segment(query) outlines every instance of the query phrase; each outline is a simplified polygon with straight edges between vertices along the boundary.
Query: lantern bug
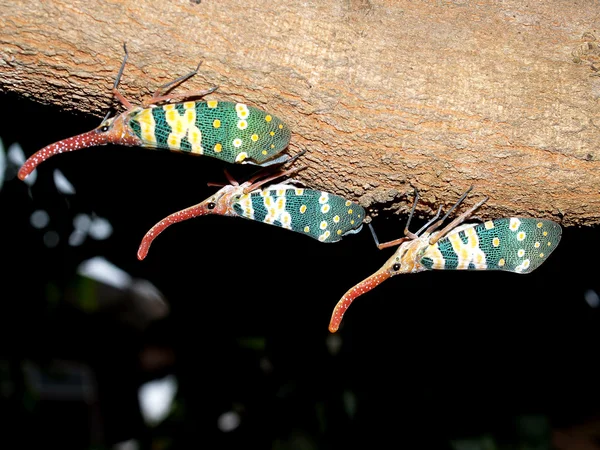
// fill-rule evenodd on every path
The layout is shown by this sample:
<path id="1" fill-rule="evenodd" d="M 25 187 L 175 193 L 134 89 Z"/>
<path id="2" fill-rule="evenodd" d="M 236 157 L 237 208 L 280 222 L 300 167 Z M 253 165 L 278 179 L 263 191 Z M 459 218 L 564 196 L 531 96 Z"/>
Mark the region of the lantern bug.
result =
<path id="1" fill-rule="evenodd" d="M 464 223 L 488 198 L 483 199 L 457 217 L 441 230 L 436 231 L 471 191 L 472 185 L 441 219 L 437 220 L 441 211 L 441 206 L 434 217 L 415 233 L 408 231 L 419 197 L 415 190 L 415 199 L 404 232 L 404 237 L 385 243 L 379 242 L 371 224 L 369 226 L 378 249 L 382 249 L 398 245 L 396 252 L 379 270 L 347 291 L 335 306 L 330 320 L 329 331 L 333 333 L 337 331 L 344 314 L 355 298 L 366 293 L 387 279 L 398 274 L 415 273 L 427 270 L 498 270 L 519 273 L 530 273 L 542 264 L 555 249 L 561 239 L 562 229 L 558 223 L 545 219 L 514 217 L 497 219 L 479 223 Z"/>
<path id="2" fill-rule="evenodd" d="M 91 131 L 50 144 L 29 157 L 19 170 L 18 177 L 22 180 L 44 161 L 54 155 L 89 147 L 110 144 L 185 152 L 209 156 L 231 163 L 246 163 L 264 166 L 284 161 L 289 158 L 285 155 L 276 158 L 289 144 L 291 132 L 288 126 L 278 118 L 257 108 L 240 103 L 213 100 L 203 101 L 191 101 L 186 99 L 202 97 L 216 91 L 216 86 L 204 91 L 181 94 L 165 94 L 177 85 L 196 74 L 200 65 L 193 71 L 159 87 L 151 98 L 141 106 L 132 105 L 117 89 L 128 57 L 127 49 L 124 43 L 125 55 L 112 90 L 113 95 L 127 109 L 117 116 L 109 118 L 109 113 L 98 127 Z"/>
<path id="3" fill-rule="evenodd" d="M 137 256 L 140 261 L 147 256 L 151 243 L 163 231 L 172 224 L 199 216 L 212 214 L 239 217 L 266 223 L 304 234 L 325 243 L 338 241 L 348 234 L 358 233 L 362 228 L 365 212 L 362 206 L 336 195 L 318 190 L 308 189 L 294 185 L 290 182 L 266 185 L 271 181 L 292 174 L 304 167 L 278 171 L 268 176 L 266 171 L 262 170 L 241 185 L 224 170 L 230 184 L 224 186 L 217 192 L 200 203 L 172 214 L 160 221 L 149 230 L 143 238 L 138 250 Z M 300 156 L 303 152 L 285 161 L 288 163 Z"/>

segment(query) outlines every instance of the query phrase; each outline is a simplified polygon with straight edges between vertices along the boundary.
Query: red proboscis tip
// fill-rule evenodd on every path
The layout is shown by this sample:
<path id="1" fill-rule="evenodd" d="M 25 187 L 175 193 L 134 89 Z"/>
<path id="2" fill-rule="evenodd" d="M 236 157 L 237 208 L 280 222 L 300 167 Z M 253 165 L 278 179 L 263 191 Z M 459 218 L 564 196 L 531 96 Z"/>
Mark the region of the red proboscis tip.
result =
<path id="1" fill-rule="evenodd" d="M 383 271 L 379 271 L 370 276 L 347 291 L 341 299 L 339 300 L 334 309 L 330 320 L 329 329 L 330 333 L 335 333 L 339 328 L 341 322 L 345 312 L 356 298 L 371 290 L 390 277 L 390 273 L 387 270 Z"/>
<path id="2" fill-rule="evenodd" d="M 137 256 L 138 260 L 143 260 L 147 256 L 150 247 L 154 239 L 170 225 L 203 215 L 208 214 L 209 211 L 203 203 L 196 205 L 174 213 L 161 220 L 148 231 L 142 240 L 138 249 Z"/>
<path id="3" fill-rule="evenodd" d="M 111 136 L 107 134 L 100 134 L 95 130 L 68 138 L 49 145 L 41 149 L 27 159 L 18 172 L 18 179 L 23 180 L 45 160 L 57 154 L 108 143 Z"/>

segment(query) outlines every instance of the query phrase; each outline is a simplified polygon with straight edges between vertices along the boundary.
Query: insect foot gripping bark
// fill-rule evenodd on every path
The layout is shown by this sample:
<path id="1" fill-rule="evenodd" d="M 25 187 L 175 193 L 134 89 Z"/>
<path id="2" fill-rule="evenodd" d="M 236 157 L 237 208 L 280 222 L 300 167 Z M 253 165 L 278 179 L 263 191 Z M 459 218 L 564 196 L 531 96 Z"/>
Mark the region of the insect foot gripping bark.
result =
<path id="1" fill-rule="evenodd" d="M 334 308 L 328 329 L 333 333 L 338 330 L 344 314 L 355 298 L 369 291 L 387 279 L 398 274 L 413 273 L 429 270 L 498 270 L 519 273 L 530 273 L 542 264 L 556 248 L 561 238 L 562 228 L 558 223 L 546 219 L 515 217 L 497 219 L 479 223 L 463 224 L 487 199 L 485 198 L 457 217 L 445 227 L 437 231 L 450 214 L 464 199 L 473 187 L 466 191 L 452 208 L 439 220 L 441 206 L 435 216 L 416 233 L 411 233 L 408 228 L 418 200 L 418 193 L 415 193 L 415 200 L 404 231 L 404 237 L 380 245 L 371 225 L 369 223 L 376 245 L 380 249 L 398 245 L 396 252 L 379 270 L 347 291 Z"/>
<path id="2" fill-rule="evenodd" d="M 113 118 L 105 118 L 96 129 L 49 145 L 32 155 L 19 170 L 18 177 L 22 180 L 44 161 L 54 155 L 94 146 L 113 144 L 192 153 L 217 158 L 230 163 L 246 163 L 265 166 L 284 161 L 289 158 L 285 155 L 277 157 L 289 144 L 291 133 L 289 127 L 275 116 L 254 107 L 240 103 L 215 101 L 184 101 L 188 99 L 201 97 L 215 91 L 216 87 L 200 92 L 191 92 L 181 95 L 173 94 L 161 95 L 197 73 L 199 66 L 194 71 L 160 87 L 144 106 L 133 106 L 117 89 L 128 55 L 124 45 L 125 56 L 112 90 L 113 94 L 127 110 Z"/>
<path id="3" fill-rule="evenodd" d="M 288 175 L 302 168 L 279 171 L 266 177 L 265 169 L 241 185 L 225 171 L 230 184 L 223 187 L 213 195 L 200 203 L 170 215 L 153 226 L 144 236 L 138 250 L 138 259 L 142 260 L 147 256 L 151 243 L 163 231 L 172 224 L 202 215 L 215 214 L 249 219 L 280 227 L 309 236 L 321 242 L 337 242 L 347 235 L 358 233 L 362 228 L 365 211 L 360 205 L 333 194 L 317 190 L 308 189 L 293 185 L 290 181 L 279 184 L 271 184 L 261 188 L 272 180 Z M 301 155 L 295 155 L 289 162 Z"/>

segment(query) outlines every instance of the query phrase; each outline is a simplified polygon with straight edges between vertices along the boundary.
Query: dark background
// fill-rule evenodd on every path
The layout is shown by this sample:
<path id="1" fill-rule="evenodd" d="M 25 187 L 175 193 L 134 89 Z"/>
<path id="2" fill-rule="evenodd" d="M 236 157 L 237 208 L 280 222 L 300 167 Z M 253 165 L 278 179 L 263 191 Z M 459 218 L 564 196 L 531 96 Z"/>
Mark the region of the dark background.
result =
<path id="1" fill-rule="evenodd" d="M 209 158 L 108 145 L 56 156 L 39 166 L 37 180 L 31 188 L 16 178 L 16 167 L 9 164 L 0 195 L 3 266 L 0 324 L 0 411 L 4 438 L 25 445 L 57 445 L 64 449 L 113 448 L 114 444 L 134 438 L 141 448 L 212 448 L 335 449 L 349 446 L 456 449 L 479 448 L 598 448 L 599 413 L 598 310 L 585 303 L 584 292 L 599 291 L 600 230 L 565 228 L 562 242 L 546 263 L 529 275 L 495 272 L 431 272 L 395 277 L 354 302 L 336 335 L 326 329 L 334 305 L 346 290 L 379 268 L 394 250 L 377 250 L 367 229 L 330 245 L 276 227 L 237 218 L 209 216 L 176 224 L 158 237 L 145 261 L 137 261 L 136 251 L 143 234 L 162 217 L 207 198 L 215 189 L 206 182 L 224 182 L 224 167 L 242 182 L 255 168 L 227 165 Z M 108 308 L 88 308 L 90 288 L 75 272 L 80 261 L 100 255 L 138 279 L 148 279 L 165 295 L 170 314 L 139 328 L 125 317 L 140 313 L 125 298 Z M 71 114 L 4 94 L 0 136 L 6 148 L 16 141 L 28 156 L 50 143 L 96 127 L 101 119 Z M 141 383 L 173 373 L 179 382 L 172 413 L 157 426 L 145 425 L 136 393 Z M 67 245 L 77 213 L 96 214 L 111 222 L 114 233 L 106 240 L 87 239 L 80 247 Z M 373 221 L 382 241 L 399 237 L 407 217 L 381 215 Z M 82 373 L 94 382 L 86 401 L 52 386 L 83 386 Z M 59 193 L 51 176 L 58 167 L 76 189 L 74 196 Z M 239 414 L 240 426 L 229 432 L 218 429 L 218 418 L 229 410 Z M 32 211 L 46 209 L 51 219 L 46 231 L 29 224 Z M 44 246 L 43 235 L 50 228 L 61 238 L 56 248 Z M 46 391 L 31 381 L 33 372 L 46 381 Z M 416 218 L 411 229 L 416 230 L 426 218 Z"/>

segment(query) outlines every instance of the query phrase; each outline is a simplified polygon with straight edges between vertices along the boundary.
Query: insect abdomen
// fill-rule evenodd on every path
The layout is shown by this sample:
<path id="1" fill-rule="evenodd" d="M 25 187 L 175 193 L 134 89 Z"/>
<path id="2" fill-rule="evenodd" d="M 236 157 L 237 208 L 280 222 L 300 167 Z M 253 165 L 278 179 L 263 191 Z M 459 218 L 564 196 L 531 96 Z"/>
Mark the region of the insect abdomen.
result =
<path id="1" fill-rule="evenodd" d="M 463 270 L 501 270 L 519 273 L 529 273 L 542 264 L 557 246 L 561 238 L 562 229 L 557 223 L 547 220 L 531 218 L 503 218 L 479 224 L 460 227 L 450 233 L 435 244 L 428 247 L 419 262 L 428 269 Z"/>
<path id="2" fill-rule="evenodd" d="M 320 191 L 286 187 L 284 188 L 257 190 L 239 197 L 233 206 L 236 213 L 246 218 L 278 226 L 308 235 L 322 242 L 337 242 L 346 234 L 360 231 L 365 215 L 364 209 L 359 205 L 343 198 L 335 195 Z"/>
<path id="3" fill-rule="evenodd" d="M 182 103 L 170 104 L 142 109 L 131 116 L 129 122 L 131 129 L 141 140 L 144 147 L 190 152 L 214 157 L 231 163 L 249 161 L 259 164 L 270 159 L 282 151 L 288 146 L 291 134 L 289 127 L 279 119 L 256 108 L 239 103 L 211 101 L 191 101 Z"/>

